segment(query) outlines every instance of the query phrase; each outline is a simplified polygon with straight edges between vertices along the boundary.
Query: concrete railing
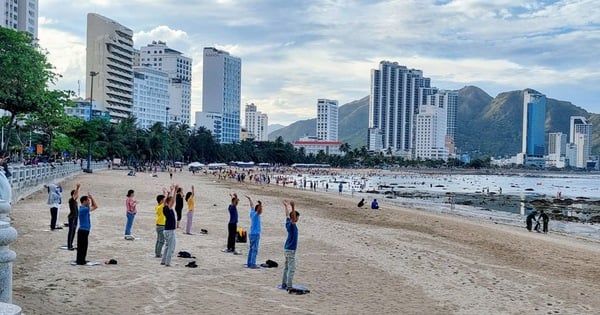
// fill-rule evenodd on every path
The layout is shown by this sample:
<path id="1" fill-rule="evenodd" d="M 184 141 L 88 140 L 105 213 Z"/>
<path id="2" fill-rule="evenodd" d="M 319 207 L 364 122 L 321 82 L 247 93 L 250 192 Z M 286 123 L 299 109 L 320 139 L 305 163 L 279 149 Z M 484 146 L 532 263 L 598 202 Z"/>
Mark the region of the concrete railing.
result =
<path id="1" fill-rule="evenodd" d="M 23 166 L 15 166 L 9 165 L 9 171 L 13 174 L 8 179 L 12 189 L 12 202 L 14 203 L 23 198 L 41 189 L 44 185 L 56 180 L 68 178 L 82 173 L 82 168 L 79 163 L 55 163 L 51 164 L 45 163 L 44 164 Z M 103 161 L 101 162 L 92 162 L 90 167 L 94 170 L 108 169 L 108 162 Z"/>

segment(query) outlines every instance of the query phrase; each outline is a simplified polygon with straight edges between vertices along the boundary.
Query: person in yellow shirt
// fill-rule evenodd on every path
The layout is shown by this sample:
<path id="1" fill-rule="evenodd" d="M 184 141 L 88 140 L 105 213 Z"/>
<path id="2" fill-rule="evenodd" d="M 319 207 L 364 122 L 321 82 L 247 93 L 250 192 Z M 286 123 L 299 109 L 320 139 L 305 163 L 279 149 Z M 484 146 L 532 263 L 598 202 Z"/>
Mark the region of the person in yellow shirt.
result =
<path id="1" fill-rule="evenodd" d="M 187 209 L 188 207 L 186 226 L 185 233 L 188 234 L 192 234 L 191 232 L 192 222 L 193 218 L 195 201 L 194 202 L 195 192 L 193 184 L 191 187 L 191 191 L 186 193 L 185 200 L 187 203 Z"/>
<path id="2" fill-rule="evenodd" d="M 158 258 L 162 257 L 162 249 L 165 241 L 163 232 L 165 227 L 166 218 L 164 215 L 163 210 L 166 198 L 164 194 L 161 194 L 156 196 L 157 204 L 155 207 L 156 217 L 156 228 L 157 238 L 155 246 L 155 257 Z M 169 192 L 166 193 L 169 194 Z"/>

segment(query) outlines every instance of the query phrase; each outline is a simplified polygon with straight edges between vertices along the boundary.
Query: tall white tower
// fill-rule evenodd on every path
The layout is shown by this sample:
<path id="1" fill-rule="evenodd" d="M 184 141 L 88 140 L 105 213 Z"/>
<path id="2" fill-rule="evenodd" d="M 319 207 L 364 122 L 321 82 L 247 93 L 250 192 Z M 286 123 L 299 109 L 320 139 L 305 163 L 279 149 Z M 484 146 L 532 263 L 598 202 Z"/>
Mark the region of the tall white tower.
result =
<path id="1" fill-rule="evenodd" d="M 431 92 L 429 78 L 423 77 L 422 70 L 410 69 L 395 62 L 381 61 L 378 69 L 372 69 L 371 74 L 371 94 L 369 108 L 369 123 L 370 133 L 368 146 L 370 150 L 376 150 L 380 142 L 383 150 L 391 149 L 394 153 L 408 157 L 413 157 L 415 141 L 414 125 L 419 106 L 423 103 L 424 96 Z M 382 136 L 381 142 L 372 139 L 379 134 Z"/>
<path id="2" fill-rule="evenodd" d="M 203 93 L 202 112 L 207 113 L 218 113 L 222 116 L 221 133 L 221 143 L 234 143 L 239 142 L 240 136 L 241 86 L 241 59 L 237 57 L 232 56 L 227 52 L 211 47 L 204 48 L 203 63 Z"/>
<path id="3" fill-rule="evenodd" d="M 268 141 L 268 116 L 264 113 L 258 112 L 255 104 L 251 103 L 252 104 L 246 104 L 245 113 L 245 126 L 249 133 L 253 135 L 255 141 Z"/>
<path id="4" fill-rule="evenodd" d="M 160 41 L 154 41 L 150 44 L 140 48 L 140 65 L 166 72 L 169 77 L 169 121 L 175 123 L 190 124 L 191 104 L 192 59 L 183 55 L 182 53 L 167 46 L 166 42 Z"/>
<path id="5" fill-rule="evenodd" d="M 338 100 L 322 99 L 318 99 L 317 104 L 317 117 L 316 124 L 317 122 L 316 131 L 317 139 L 327 141 L 338 141 L 338 124 L 339 126 L 338 117 Z"/>
<path id="6" fill-rule="evenodd" d="M 38 0 L 0 0 L 0 26 L 3 27 L 26 32 L 32 34 L 34 39 L 38 39 Z"/>
<path id="7" fill-rule="evenodd" d="M 571 161 L 571 165 L 580 168 L 585 168 L 590 157 L 591 153 L 591 145 L 592 125 L 588 123 L 585 117 L 579 116 L 571 116 L 570 119 L 570 143 L 574 144 L 576 148 L 576 161 Z"/>
<path id="8" fill-rule="evenodd" d="M 93 84 L 93 95 L 87 95 L 100 105 L 100 110 L 105 110 L 109 112 L 111 122 L 115 123 L 131 115 L 133 104 L 133 52 L 133 31 L 126 27 L 110 19 L 95 13 L 88 13 L 87 18 L 86 74 L 86 93 L 92 93 L 91 89 Z M 89 75 L 93 73 L 97 75 Z"/>

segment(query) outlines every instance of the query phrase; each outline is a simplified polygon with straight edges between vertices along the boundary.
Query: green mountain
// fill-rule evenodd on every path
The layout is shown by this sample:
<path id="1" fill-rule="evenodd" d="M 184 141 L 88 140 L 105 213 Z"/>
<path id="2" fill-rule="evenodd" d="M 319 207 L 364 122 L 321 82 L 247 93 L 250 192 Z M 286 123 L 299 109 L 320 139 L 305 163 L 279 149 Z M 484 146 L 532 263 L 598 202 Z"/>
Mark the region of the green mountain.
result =
<path id="1" fill-rule="evenodd" d="M 469 153 L 475 156 L 512 156 L 521 151 L 522 133 L 522 114 L 524 90 L 501 93 L 494 98 L 476 86 L 467 86 L 459 90 L 459 102 L 457 112 L 457 129 L 455 142 L 458 149 L 462 152 Z M 341 142 L 347 142 L 353 148 L 359 148 L 366 145 L 368 122 L 369 95 L 359 100 L 342 105 L 339 109 L 339 138 Z M 593 149 L 593 154 L 600 154 L 600 115 L 589 113 L 585 110 L 568 102 L 547 98 L 546 132 L 562 132 L 568 135 L 570 126 L 570 116 L 584 116 L 595 126 L 592 137 Z M 306 135 L 316 135 L 316 118 L 296 122 L 269 134 L 269 139 L 273 140 L 280 136 L 287 142 L 292 142 Z"/>

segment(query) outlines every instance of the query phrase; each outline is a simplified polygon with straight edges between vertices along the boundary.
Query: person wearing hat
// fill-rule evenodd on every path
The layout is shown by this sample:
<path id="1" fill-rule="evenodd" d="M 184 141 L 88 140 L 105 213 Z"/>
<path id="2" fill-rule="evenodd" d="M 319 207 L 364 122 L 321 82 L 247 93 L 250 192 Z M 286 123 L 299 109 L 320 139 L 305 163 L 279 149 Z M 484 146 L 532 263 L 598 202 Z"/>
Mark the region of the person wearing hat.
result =
<path id="1" fill-rule="evenodd" d="M 62 202 L 62 189 L 61 185 L 58 181 L 57 183 L 52 183 L 47 186 L 48 194 L 48 201 L 47 203 L 50 207 L 51 220 L 50 221 L 50 230 L 63 229 L 59 224 L 57 227 L 57 222 L 59 213 L 59 209 Z"/>

